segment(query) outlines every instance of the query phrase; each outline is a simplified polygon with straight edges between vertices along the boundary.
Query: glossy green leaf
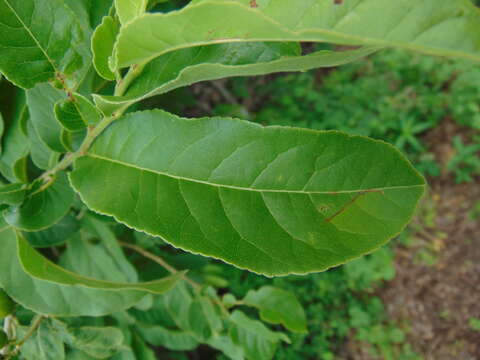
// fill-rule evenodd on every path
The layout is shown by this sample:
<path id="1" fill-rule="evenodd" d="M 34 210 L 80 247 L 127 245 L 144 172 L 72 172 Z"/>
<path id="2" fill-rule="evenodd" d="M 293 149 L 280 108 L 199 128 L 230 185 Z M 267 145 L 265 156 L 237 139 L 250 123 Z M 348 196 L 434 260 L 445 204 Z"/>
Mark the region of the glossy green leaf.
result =
<path id="1" fill-rule="evenodd" d="M 79 230 L 79 224 L 74 215 L 68 214 L 59 221 L 59 222 L 52 226 L 44 230 L 36 232 L 25 232 L 24 235 L 31 246 L 38 248 L 42 248 L 61 245 L 63 244 Z"/>
<path id="2" fill-rule="evenodd" d="M 0 234 L 2 249 L 0 253 L 0 286 L 18 303 L 27 308 L 42 314 L 61 316 L 100 316 L 117 312 L 129 308 L 137 303 L 148 293 L 162 293 L 170 290 L 175 284 L 181 275 L 168 277 L 157 281 L 146 283 L 119 283 L 103 281 L 80 276 L 60 268 L 36 252 L 21 235 L 17 235 L 11 227 L 4 227 Z"/>
<path id="3" fill-rule="evenodd" d="M 43 321 L 38 328 L 26 342 L 22 347 L 22 357 L 26 360 L 61 360 L 65 359 L 65 350 L 63 342 L 57 331 L 47 321 Z M 28 328 L 22 327 L 18 336 L 22 338 L 26 335 Z"/>
<path id="4" fill-rule="evenodd" d="M 60 173 L 56 179 L 52 180 L 50 184 L 46 184 L 41 188 L 28 195 L 24 203 L 18 206 L 11 207 L 3 212 L 3 215 L 8 224 L 16 228 L 27 231 L 37 231 L 45 229 L 55 224 L 66 215 L 73 201 L 74 193 L 69 185 L 65 174 Z"/>
<path id="5" fill-rule="evenodd" d="M 253 320 L 249 318 L 243 313 L 241 311 L 235 310 L 230 317 L 229 320 L 233 325 L 230 330 L 230 336 L 234 344 L 235 344 L 243 349 L 245 357 L 249 360 L 272 360 L 279 342 L 282 341 L 290 343 L 289 339 L 285 334 L 278 332 L 274 332 L 270 330 L 258 320 Z"/>
<path id="6" fill-rule="evenodd" d="M 124 25 L 133 20 L 144 13 L 148 2 L 148 0 L 115 0 L 115 7 L 119 18 L 122 25 Z"/>
<path id="7" fill-rule="evenodd" d="M 23 88 L 32 88 L 35 84 L 55 79 L 59 74 L 69 83 L 75 83 L 89 65 L 88 50 L 85 46 L 85 36 L 80 25 L 71 9 L 65 6 L 63 0 L 0 0 L 0 32 L 2 36 L 0 40 L 0 70 L 10 81 Z"/>
<path id="8" fill-rule="evenodd" d="M 0 187 L 0 204 L 17 205 L 21 204 L 25 198 L 26 190 L 25 184 L 17 183 L 13 183 L 1 186 Z"/>
<path id="9" fill-rule="evenodd" d="M 55 103 L 54 108 L 55 117 L 60 124 L 67 130 L 73 132 L 82 130 L 89 125 L 95 125 L 101 120 L 101 114 L 86 98 L 79 94 L 72 94 L 71 98 L 63 99 Z"/>
<path id="10" fill-rule="evenodd" d="M 124 96 L 94 96 L 96 103 L 104 108 L 108 106 L 113 107 L 135 102 L 151 96 L 162 94 L 177 88 L 189 85 L 197 82 L 228 77 L 262 75 L 274 72 L 303 71 L 321 67 L 331 67 L 348 63 L 375 52 L 379 48 L 371 47 L 340 52 L 324 51 L 315 52 L 309 55 L 301 56 L 295 44 L 271 43 L 229 43 L 184 49 L 161 56 L 147 64 L 140 75 L 131 85 Z"/>
<path id="11" fill-rule="evenodd" d="M 246 305 L 255 307 L 260 310 L 260 316 L 262 320 L 274 324 L 282 324 L 289 330 L 293 332 L 305 333 L 307 332 L 306 323 L 306 318 L 304 310 L 293 293 L 280 289 L 269 286 L 265 286 L 257 290 L 250 290 L 247 294 L 243 301 Z"/>
<path id="12" fill-rule="evenodd" d="M 96 28 L 92 38 L 93 64 L 96 70 L 100 76 L 107 80 L 115 80 L 115 75 L 111 70 L 109 66 L 109 60 L 112 55 L 115 41 L 120 27 L 114 18 L 106 15 L 103 19 L 101 24 Z"/>
<path id="13" fill-rule="evenodd" d="M 316 0 L 294 1 L 286 0 L 266 1 L 257 1 L 258 7 L 251 6 L 250 0 L 206 0 L 196 2 L 179 11 L 166 14 L 150 14 L 142 16 L 124 26 L 119 35 L 116 46 L 116 67 L 121 68 L 140 63 L 145 63 L 163 54 L 184 48 L 217 43 L 255 41 L 303 41 L 326 42 L 348 45 L 367 45 L 397 47 L 437 55 L 463 57 L 480 61 L 480 33 L 476 30 L 480 21 L 480 11 L 470 1 L 462 0 L 445 1 L 440 3 L 436 0 L 401 0 L 393 2 L 387 2 L 383 0 L 344 0 L 341 5 L 332 1 Z"/>
<path id="14" fill-rule="evenodd" d="M 221 259 L 242 268 L 269 275 L 280 275 L 321 271 L 372 251 L 399 233 L 410 219 L 425 188 L 424 180 L 398 151 L 388 144 L 358 136 L 350 136 L 337 132 L 325 132 L 274 126 L 265 128 L 249 122 L 225 118 L 183 119 L 161 111 L 151 111 L 127 115 L 110 126 L 96 141 L 86 156 L 77 160 L 69 179 L 86 204 L 95 211 L 112 216 L 131 227 L 163 238 L 174 246 L 196 253 Z"/>
<path id="15" fill-rule="evenodd" d="M 66 96 L 64 92 L 55 88 L 49 84 L 45 83 L 46 84 L 40 84 L 31 89 L 26 92 L 27 96 L 27 102 L 30 115 L 30 119 L 41 141 L 42 141 L 52 150 L 56 152 L 65 152 L 65 148 L 61 141 L 61 136 L 62 126 L 57 120 L 55 116 L 54 106 L 59 101 L 66 98 Z"/>

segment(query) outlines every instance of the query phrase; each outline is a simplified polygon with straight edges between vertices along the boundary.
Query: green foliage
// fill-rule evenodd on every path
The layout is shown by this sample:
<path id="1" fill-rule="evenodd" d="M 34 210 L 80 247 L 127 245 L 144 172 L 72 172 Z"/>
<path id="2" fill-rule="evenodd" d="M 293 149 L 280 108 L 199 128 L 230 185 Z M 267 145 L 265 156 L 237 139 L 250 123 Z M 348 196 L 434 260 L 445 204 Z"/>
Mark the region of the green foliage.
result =
<path id="1" fill-rule="evenodd" d="M 13 302 L 4 290 L 0 289 L 0 319 L 2 319 L 13 312 L 14 308 L 14 304 Z"/>
<path id="2" fill-rule="evenodd" d="M 210 355 L 249 360 L 306 358 L 310 352 L 325 360 L 334 356 L 333 338 L 344 339 L 350 332 L 388 359 L 406 355 L 408 349 L 397 349 L 405 333 L 383 319 L 382 303 L 371 294 L 379 281 L 392 279 L 391 254 L 385 249 L 321 275 L 300 278 L 299 274 L 322 271 L 374 251 L 401 232 L 411 218 L 426 186 L 424 179 L 398 150 L 387 143 L 343 132 L 309 129 L 261 125 L 225 117 L 186 119 L 158 110 L 125 113 L 143 106 L 141 101 L 200 81 L 343 65 L 388 47 L 479 61 L 478 9 L 466 0 L 449 1 L 439 6 L 434 0 L 416 1 L 345 0 L 340 4 L 322 0 L 292 1 L 194 0 L 180 10 L 164 13 L 186 4 L 180 2 L 111 0 L 0 0 L 0 72 L 2 76 L 1 127 L 0 178 L 0 287 L 5 291 L 3 313 L 9 344 L 1 351 L 7 358 L 36 359 L 155 359 L 156 352 L 206 350 Z M 368 108 L 369 116 L 347 116 L 366 125 L 365 135 L 377 137 L 383 125 L 374 119 L 384 116 L 386 104 L 401 104 L 408 113 L 390 128 L 399 149 L 421 153 L 424 149 L 415 137 L 435 124 L 438 101 L 426 96 L 423 103 L 411 100 L 408 92 Z M 287 89 L 306 104 L 320 102 L 311 88 Z M 304 54 L 301 41 L 332 44 L 331 49 Z M 468 159 L 476 150 L 461 144 L 459 169 L 477 164 Z M 225 262 L 263 275 L 297 275 L 272 281 L 229 266 Z M 428 117 L 424 125 L 413 121 L 416 111 Z M 294 111 L 290 117 L 309 116 L 309 108 Z M 198 254 L 225 261 L 218 266 Z M 457 113 L 476 112 L 471 104 Z M 182 254 L 168 244 L 189 251 Z M 304 312 L 297 297 L 308 306 Z M 272 121 L 263 113 L 263 124 Z M 304 74 L 299 81 L 312 81 Z M 357 85 L 347 91 L 362 91 Z M 288 95 L 280 95 L 288 105 Z"/>
<path id="3" fill-rule="evenodd" d="M 456 182 L 469 182 L 473 181 L 472 176 L 480 175 L 480 136 L 474 137 L 474 143 L 470 145 L 466 145 L 458 135 L 453 140 L 455 155 L 449 162 L 448 165 L 449 170 L 453 171 L 456 177 Z"/>
<path id="4" fill-rule="evenodd" d="M 480 332 L 480 319 L 472 317 L 472 318 L 469 319 L 469 324 L 472 329 L 476 331 Z"/>

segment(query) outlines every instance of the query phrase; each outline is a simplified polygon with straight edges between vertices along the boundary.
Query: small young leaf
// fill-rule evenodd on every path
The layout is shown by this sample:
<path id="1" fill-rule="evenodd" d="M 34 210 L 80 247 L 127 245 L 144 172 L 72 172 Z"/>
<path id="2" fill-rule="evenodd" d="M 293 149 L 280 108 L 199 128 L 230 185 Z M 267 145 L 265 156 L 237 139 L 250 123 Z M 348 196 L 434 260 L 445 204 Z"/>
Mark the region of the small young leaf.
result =
<path id="1" fill-rule="evenodd" d="M 282 324 L 289 330 L 293 332 L 305 333 L 307 332 L 306 323 L 306 317 L 303 309 L 294 294 L 287 291 L 269 286 L 265 286 L 257 290 L 250 290 L 247 294 L 243 301 L 246 305 L 255 307 L 260 310 L 260 316 L 262 320 L 274 324 Z"/>
<path id="2" fill-rule="evenodd" d="M 107 16 L 103 18 L 103 19 L 101 24 L 96 28 L 92 37 L 93 65 L 100 76 L 107 80 L 115 80 L 115 75 L 111 70 L 109 66 L 109 59 L 112 55 L 115 41 L 120 27 L 114 18 Z"/>
<path id="3" fill-rule="evenodd" d="M 28 195 L 25 201 L 22 205 L 11 207 L 4 211 L 3 215 L 8 224 L 24 231 L 37 231 L 45 229 L 53 225 L 66 215 L 73 201 L 74 194 L 69 184 L 65 174 L 60 173 L 57 178 L 43 188 L 41 188 Z"/>
<path id="4" fill-rule="evenodd" d="M 81 131 L 89 125 L 95 125 L 101 120 L 101 114 L 86 98 L 79 94 L 72 94 L 71 98 L 59 100 L 54 106 L 55 117 L 65 129 L 72 132 Z"/>

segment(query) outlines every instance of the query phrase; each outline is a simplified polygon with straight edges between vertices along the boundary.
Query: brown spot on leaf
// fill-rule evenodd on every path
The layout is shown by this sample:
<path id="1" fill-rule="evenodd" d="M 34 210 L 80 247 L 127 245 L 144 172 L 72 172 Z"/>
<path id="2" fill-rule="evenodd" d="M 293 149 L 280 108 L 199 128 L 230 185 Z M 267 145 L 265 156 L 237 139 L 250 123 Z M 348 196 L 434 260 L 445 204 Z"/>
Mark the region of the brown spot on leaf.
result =
<path id="1" fill-rule="evenodd" d="M 251 0 L 250 3 L 250 7 L 255 8 L 259 7 L 258 6 L 257 1 L 255 0 Z"/>
<path id="2" fill-rule="evenodd" d="M 334 4 L 336 5 L 340 5 L 343 4 L 343 0 L 334 0 Z"/>

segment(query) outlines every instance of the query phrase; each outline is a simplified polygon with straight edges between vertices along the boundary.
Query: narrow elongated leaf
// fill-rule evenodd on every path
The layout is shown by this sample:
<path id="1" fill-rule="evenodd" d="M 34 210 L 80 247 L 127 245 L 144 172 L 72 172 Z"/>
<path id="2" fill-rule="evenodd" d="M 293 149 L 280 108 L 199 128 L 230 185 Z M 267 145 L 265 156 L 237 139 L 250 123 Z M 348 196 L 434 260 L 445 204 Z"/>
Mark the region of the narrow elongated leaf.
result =
<path id="1" fill-rule="evenodd" d="M 2 35 L 0 39 L 0 70 L 10 81 L 23 88 L 32 88 L 35 84 L 52 80 L 59 74 L 63 77 L 71 77 L 73 82 L 82 77 L 84 69 L 89 67 L 88 50 L 85 46 L 85 38 L 81 27 L 70 8 L 66 7 L 63 0 L 0 0 L 0 31 Z"/>
<path id="2" fill-rule="evenodd" d="M 331 67 L 348 63 L 375 52 L 379 48 L 371 47 L 340 52 L 320 51 L 309 55 L 301 56 L 295 44 L 259 43 L 231 43 L 205 46 L 180 50 L 160 57 L 148 63 L 141 74 L 131 85 L 124 96 L 95 96 L 96 103 L 106 109 L 105 105 L 116 106 L 132 103 L 151 96 L 162 94 L 177 88 L 198 82 L 228 77 L 262 75 L 274 72 L 303 71 L 321 67 Z"/>
<path id="3" fill-rule="evenodd" d="M 44 188 L 36 191 L 28 196 L 24 203 L 18 206 L 11 207 L 4 211 L 3 215 L 8 224 L 22 230 L 29 231 L 37 231 L 45 229 L 55 224 L 66 215 L 73 201 L 74 193 L 69 185 L 65 174 L 60 173 L 57 178 Z"/>
<path id="4" fill-rule="evenodd" d="M 149 0 L 115 0 L 115 7 L 119 18 L 122 25 L 124 25 L 133 20 L 145 12 L 146 7 Z"/>
<path id="5" fill-rule="evenodd" d="M 249 318 L 243 313 L 241 311 L 235 310 L 228 320 L 234 324 L 230 330 L 230 336 L 234 344 L 235 344 L 243 349 L 245 357 L 249 360 L 267 360 L 272 359 L 274 355 L 279 342 L 282 341 L 290 343 L 289 339 L 285 334 L 269 330 L 264 324 L 257 320 L 253 320 Z"/>
<path id="6" fill-rule="evenodd" d="M 61 140 L 62 125 L 56 120 L 54 107 L 57 102 L 66 98 L 66 96 L 64 92 L 55 88 L 49 84 L 45 83 L 46 84 L 40 84 L 31 89 L 26 92 L 27 96 L 27 102 L 30 115 L 30 119 L 40 139 L 52 150 L 56 152 L 65 152 L 66 150 Z"/>
<path id="7" fill-rule="evenodd" d="M 175 246 L 196 253 L 221 259 L 237 266 L 268 275 L 280 275 L 321 271 L 372 251 L 400 232 L 411 217 L 425 186 L 424 180 L 399 152 L 388 144 L 357 136 L 350 136 L 337 132 L 324 132 L 282 127 L 264 127 L 244 121 L 225 118 L 183 119 L 161 111 L 151 111 L 127 115 L 108 128 L 96 141 L 86 156 L 76 161 L 74 171 L 70 176 L 71 183 L 91 209 L 112 216 L 134 228 L 163 238 Z"/>
<path id="8" fill-rule="evenodd" d="M 19 235 L 10 227 L 4 227 L 0 234 L 2 249 L 0 253 L 0 285 L 16 302 L 41 314 L 63 316 L 100 316 L 120 311 L 130 307 L 137 303 L 148 293 L 164 293 L 174 286 L 180 275 L 166 278 L 151 283 L 117 283 L 97 280 L 76 275 L 61 268 L 47 260 L 33 249 L 23 237 Z M 12 254 L 19 254 L 13 257 Z"/>
<path id="9" fill-rule="evenodd" d="M 145 63 L 165 53 L 183 48 L 216 43 L 250 41 L 313 41 L 352 45 L 367 45 L 390 46 L 425 52 L 431 54 L 462 57 L 480 61 L 480 33 L 476 30 L 480 21 L 480 12 L 471 2 L 463 0 L 444 1 L 440 3 L 436 0 L 401 0 L 393 2 L 387 2 L 383 0 L 344 0 L 340 5 L 332 1 L 316 0 L 294 1 L 287 0 L 265 1 L 257 1 L 258 6 L 251 6 L 250 0 L 207 0 L 194 3 L 177 12 L 166 14 L 151 14 L 142 16 L 126 25 L 120 32 L 116 46 L 116 65 L 120 68 L 137 63 Z"/>
<path id="10" fill-rule="evenodd" d="M 303 309 L 294 294 L 287 291 L 269 286 L 265 286 L 258 290 L 250 290 L 243 301 L 247 305 L 257 307 L 260 311 L 261 320 L 274 324 L 282 324 L 289 330 L 294 332 L 307 333 L 306 322 L 306 317 Z"/>
<path id="11" fill-rule="evenodd" d="M 115 80 L 115 75 L 111 70 L 109 66 L 109 59 L 112 55 L 115 41 L 120 27 L 119 26 L 114 18 L 105 16 L 103 19 L 101 24 L 96 28 L 92 38 L 93 64 L 98 74 L 106 80 Z"/>

